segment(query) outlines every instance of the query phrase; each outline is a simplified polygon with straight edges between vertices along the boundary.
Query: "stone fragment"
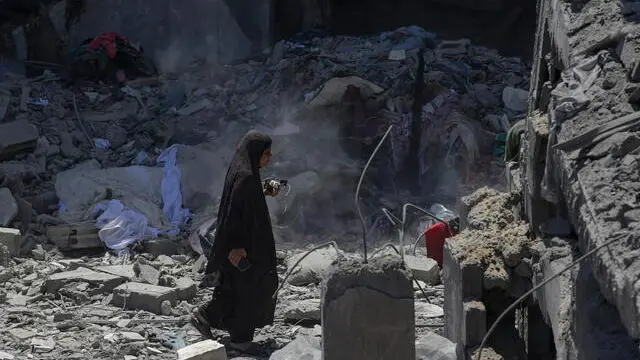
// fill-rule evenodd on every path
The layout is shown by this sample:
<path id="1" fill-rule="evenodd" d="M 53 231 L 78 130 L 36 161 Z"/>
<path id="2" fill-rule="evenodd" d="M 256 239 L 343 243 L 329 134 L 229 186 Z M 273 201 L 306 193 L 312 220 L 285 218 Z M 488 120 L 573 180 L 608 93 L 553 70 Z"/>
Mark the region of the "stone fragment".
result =
<path id="1" fill-rule="evenodd" d="M 11 224 L 11 223 L 15 218 L 18 214 L 18 205 L 9 188 L 0 188 L 0 226 L 5 227 Z"/>
<path id="2" fill-rule="evenodd" d="M 178 289 L 139 283 L 129 282 L 116 287 L 113 291 L 113 295 L 112 304 L 116 306 L 124 306 L 129 309 L 136 310 L 145 310 L 157 314 L 161 314 L 162 308 L 161 306 L 163 301 L 168 300 L 172 305 L 176 304 L 178 296 Z"/>
<path id="3" fill-rule="evenodd" d="M 18 121 L 9 122 L 0 124 L 0 161 L 11 159 L 16 155 L 22 153 L 31 152 L 35 149 L 39 135 L 36 127 L 25 120 L 16 120 Z"/>
<path id="4" fill-rule="evenodd" d="M 129 342 L 144 341 L 145 337 L 136 332 L 121 332 L 119 335 L 123 342 L 127 343 Z"/>
<path id="5" fill-rule="evenodd" d="M 322 354 L 320 340 L 318 337 L 304 335 L 306 336 L 298 336 L 291 342 L 284 347 L 272 353 L 269 360 L 299 360 L 303 359 L 308 360 L 322 360 Z"/>
<path id="6" fill-rule="evenodd" d="M 523 112 L 527 110 L 528 102 L 528 91 L 511 87 L 505 87 L 502 95 L 502 99 L 506 108 L 512 111 L 517 112 Z"/>
<path id="7" fill-rule="evenodd" d="M 321 317 L 320 310 L 320 299 L 307 299 L 305 300 L 297 301 L 289 303 L 283 312 L 283 316 L 285 321 L 290 322 L 297 323 L 301 321 L 307 321 L 320 322 Z"/>
<path id="8" fill-rule="evenodd" d="M 35 336 L 36 336 L 36 332 L 31 330 L 19 328 L 8 329 L 8 333 L 15 338 L 22 341 L 27 340 Z"/>
<path id="9" fill-rule="evenodd" d="M 405 261 L 407 265 L 412 272 L 414 277 L 418 280 L 422 281 L 428 284 L 433 285 L 437 284 L 440 280 L 439 267 L 436 261 L 432 259 L 425 256 L 421 257 L 411 256 L 405 256 Z"/>
<path id="10" fill-rule="evenodd" d="M 135 262 L 133 265 L 134 277 L 135 281 L 144 283 L 152 285 L 157 285 L 160 277 L 160 271 L 150 265 L 146 264 L 142 264 L 139 262 Z"/>
<path id="11" fill-rule="evenodd" d="M 56 344 L 54 340 L 50 338 L 44 339 L 36 338 L 32 338 L 30 344 L 35 351 L 40 352 L 49 352 L 53 350 L 54 350 Z"/>
<path id="12" fill-rule="evenodd" d="M 22 243 L 22 236 L 20 230 L 11 228 L 6 228 L 0 227 L 0 245 L 5 246 L 8 250 L 11 256 L 19 256 Z"/>
<path id="13" fill-rule="evenodd" d="M 303 286 L 320 283 L 325 275 L 339 256 L 334 248 L 322 248 L 311 253 L 298 263 L 291 273 L 288 281 L 291 285 L 298 286 Z M 305 252 L 294 255 L 287 260 L 287 268 L 291 271 L 292 267 L 307 253 Z"/>
<path id="14" fill-rule="evenodd" d="M 370 260 L 368 264 L 357 262 L 344 262 L 328 276 L 322 287 L 322 359 L 327 360 L 352 359 L 415 359 L 415 334 L 414 295 L 409 274 L 403 262 L 398 257 L 378 257 Z"/>
<path id="15" fill-rule="evenodd" d="M 85 282 L 97 288 L 96 292 L 107 293 L 112 291 L 119 285 L 127 281 L 122 277 L 116 276 L 109 274 L 95 271 L 81 267 L 76 270 L 58 273 L 52 275 L 46 280 L 45 285 L 46 292 L 51 293 L 55 293 L 67 284 L 73 282 Z"/>
<path id="16" fill-rule="evenodd" d="M 161 314 L 165 316 L 169 316 L 173 314 L 173 309 L 170 301 L 168 300 L 164 300 L 161 304 Z"/>
<path id="17" fill-rule="evenodd" d="M 15 358 L 15 356 L 6 352 L 2 351 L 0 351 L 0 360 L 14 360 Z"/>
<path id="18" fill-rule="evenodd" d="M 192 299 L 196 296 L 197 292 L 197 285 L 192 279 L 185 277 L 180 278 L 176 279 L 176 287 L 178 290 L 178 299 L 181 300 L 188 301 Z"/>
<path id="19" fill-rule="evenodd" d="M 510 281 L 510 277 L 506 270 L 505 266 L 501 264 L 494 263 L 489 264 L 487 268 L 484 273 L 483 280 L 483 285 L 486 290 L 490 290 L 495 288 L 499 288 L 505 290 L 509 288 Z"/>
<path id="20" fill-rule="evenodd" d="M 416 341 L 416 360 L 431 360 L 435 359 L 440 360 L 457 360 L 456 344 L 445 338 L 433 332 L 427 332 L 426 334 L 419 337 Z"/>
<path id="21" fill-rule="evenodd" d="M 205 340 L 177 350 L 177 354 L 178 360 L 228 360 L 224 345 L 221 344 L 213 340 Z"/>
<path id="22" fill-rule="evenodd" d="M 108 265 L 104 266 L 99 266 L 92 268 L 96 271 L 102 272 L 106 273 L 125 278 L 131 280 L 135 278 L 135 274 L 133 269 L 133 265 Z"/>

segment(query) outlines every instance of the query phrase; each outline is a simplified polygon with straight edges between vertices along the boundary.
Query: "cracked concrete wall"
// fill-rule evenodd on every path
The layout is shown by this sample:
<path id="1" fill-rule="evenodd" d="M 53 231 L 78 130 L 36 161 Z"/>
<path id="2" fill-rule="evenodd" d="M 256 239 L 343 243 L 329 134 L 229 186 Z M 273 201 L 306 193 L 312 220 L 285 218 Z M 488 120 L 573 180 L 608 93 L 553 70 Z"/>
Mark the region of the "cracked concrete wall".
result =
<path id="1" fill-rule="evenodd" d="M 560 277 L 567 284 L 560 286 L 548 285 L 544 291 L 539 292 L 539 300 L 550 324 L 554 329 L 559 359 L 621 358 L 626 359 L 640 359 L 637 346 L 640 335 L 640 306 L 637 280 L 640 273 L 638 264 L 637 225 L 640 221 L 636 196 L 640 182 L 637 173 L 638 155 L 625 150 L 612 157 L 613 150 L 619 148 L 619 144 L 635 139 L 633 132 L 620 132 L 609 139 L 605 139 L 593 149 L 588 146 L 581 151 L 588 156 L 577 159 L 564 152 L 552 148 L 550 159 L 546 163 L 562 195 L 554 209 L 567 209 L 566 220 L 571 223 L 576 236 L 567 240 L 573 247 L 583 253 L 609 240 L 617 233 L 630 235 L 629 240 L 613 244 L 595 254 L 570 276 Z M 638 86 L 633 79 L 638 51 L 625 59 L 625 48 L 638 48 L 638 28 L 627 28 L 630 20 L 637 19 L 640 15 L 637 10 L 626 8 L 625 4 L 596 0 L 580 3 L 558 0 L 539 0 L 541 12 L 536 42 L 530 99 L 531 103 L 530 125 L 542 119 L 549 125 L 549 93 L 559 82 L 559 72 L 575 66 L 580 56 L 590 57 L 602 52 L 610 56 L 602 64 L 603 70 L 590 89 L 585 89 L 591 102 L 576 114 L 566 119 L 557 133 L 558 142 L 566 141 L 636 110 L 632 95 Z M 547 204 L 526 206 L 527 218 L 541 220 L 531 224 L 534 229 L 553 216 Z M 549 138 L 549 132 L 532 131 L 529 125 L 525 157 L 537 158 L 535 142 L 546 142 Z M 526 182 L 538 184 L 545 167 L 535 168 L 523 161 L 520 166 Z M 540 261 L 544 277 L 552 276 L 559 266 Z M 525 191 L 525 199 L 541 200 L 542 196 Z M 544 50 L 542 44 L 547 37 L 552 44 Z M 573 289 L 567 293 L 559 293 L 560 288 Z M 570 311 L 558 312 L 568 306 Z M 628 36 L 622 29 L 629 29 Z"/>

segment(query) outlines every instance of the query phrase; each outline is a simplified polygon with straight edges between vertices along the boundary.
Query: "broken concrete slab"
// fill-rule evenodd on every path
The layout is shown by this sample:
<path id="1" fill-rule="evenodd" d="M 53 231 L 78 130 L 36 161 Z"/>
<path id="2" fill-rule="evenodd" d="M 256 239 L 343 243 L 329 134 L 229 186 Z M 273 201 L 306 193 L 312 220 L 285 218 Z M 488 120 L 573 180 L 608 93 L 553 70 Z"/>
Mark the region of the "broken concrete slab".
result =
<path id="1" fill-rule="evenodd" d="M 16 155 L 20 153 L 31 152 L 35 150 L 39 135 L 36 127 L 25 120 L 16 120 L 18 121 L 9 122 L 0 124 L 0 161 L 12 159 Z"/>
<path id="2" fill-rule="evenodd" d="M 133 269 L 133 265 L 126 265 L 113 265 L 99 266 L 92 268 L 96 271 L 102 272 L 121 277 L 126 279 L 131 280 L 135 278 L 135 273 Z"/>
<path id="3" fill-rule="evenodd" d="M 224 346 L 216 341 L 212 340 L 205 340 L 177 350 L 177 354 L 178 360 L 227 360 L 227 354 Z"/>
<path id="4" fill-rule="evenodd" d="M 0 245 L 5 246 L 8 250 L 11 256 L 19 256 L 22 243 L 22 235 L 19 229 L 7 228 L 0 227 Z"/>
<path id="5" fill-rule="evenodd" d="M 185 277 L 180 278 L 176 279 L 176 287 L 178 290 L 178 300 L 188 301 L 192 299 L 196 296 L 197 292 L 197 285 L 192 279 Z"/>
<path id="6" fill-rule="evenodd" d="M 328 276 L 322 287 L 322 333 L 323 359 L 329 360 L 365 358 L 378 359 L 415 359 L 415 334 L 414 295 L 409 273 L 400 258 L 386 256 L 372 259 L 368 264 L 357 262 L 344 262 Z"/>
<path id="7" fill-rule="evenodd" d="M 105 247 L 98 235 L 98 230 L 94 224 L 76 224 L 74 225 L 65 225 L 51 226 L 47 227 L 47 237 L 62 251 L 98 248 Z"/>
<path id="8" fill-rule="evenodd" d="M 126 279 L 122 277 L 95 271 L 87 268 L 81 267 L 75 270 L 53 274 L 45 282 L 45 291 L 49 293 L 55 293 L 67 284 L 71 282 L 85 282 L 97 288 L 97 292 L 106 293 L 113 291 L 118 286 L 126 281 Z"/>
<path id="9" fill-rule="evenodd" d="M 328 248 L 326 249 L 320 249 L 311 253 L 302 260 L 291 273 L 288 281 L 291 285 L 298 286 L 303 286 L 320 283 L 322 281 L 323 277 L 329 270 L 334 262 L 338 259 L 339 255 L 335 248 Z M 294 255 L 287 259 L 286 263 L 289 270 L 307 253 L 305 252 Z"/>
<path id="10" fill-rule="evenodd" d="M 113 289 L 113 295 L 112 304 L 116 306 L 124 306 L 129 309 L 138 310 L 145 310 L 157 314 L 162 314 L 162 302 L 167 300 L 173 305 L 177 304 L 179 290 L 175 288 L 164 287 L 147 284 L 128 282 Z"/>
<path id="11" fill-rule="evenodd" d="M 412 272 L 414 277 L 419 280 L 431 285 L 437 285 L 440 281 L 440 274 L 439 276 L 440 269 L 437 262 L 434 260 L 425 256 L 420 257 L 407 255 L 405 257 L 405 261 L 407 265 Z"/>
<path id="12" fill-rule="evenodd" d="M 18 205 L 15 198 L 13 196 L 10 189 L 6 188 L 0 188 L 0 226 L 5 227 L 11 224 L 11 223 L 15 218 L 18 214 Z"/>
<path id="13" fill-rule="evenodd" d="M 296 323 L 303 321 L 308 321 L 315 322 L 319 323 L 321 319 L 320 303 L 320 299 L 307 299 L 289 303 L 283 312 L 284 321 Z"/>

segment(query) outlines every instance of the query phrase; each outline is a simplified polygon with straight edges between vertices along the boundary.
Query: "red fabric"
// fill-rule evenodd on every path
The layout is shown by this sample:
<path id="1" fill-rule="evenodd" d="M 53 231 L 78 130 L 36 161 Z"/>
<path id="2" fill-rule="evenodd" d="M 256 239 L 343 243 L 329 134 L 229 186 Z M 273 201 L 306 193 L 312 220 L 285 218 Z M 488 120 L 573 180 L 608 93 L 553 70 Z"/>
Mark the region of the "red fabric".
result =
<path id="1" fill-rule="evenodd" d="M 110 59 L 114 59 L 117 53 L 117 49 L 116 40 L 121 40 L 125 42 L 129 41 L 125 37 L 113 32 L 105 33 L 100 35 L 91 41 L 88 46 L 91 50 L 95 50 L 100 47 L 104 47 Z"/>
<path id="2" fill-rule="evenodd" d="M 438 222 L 427 229 L 424 234 L 425 238 L 425 243 L 427 250 L 427 256 L 437 262 L 440 268 L 442 268 L 443 258 L 443 250 L 446 239 L 455 235 L 454 231 L 446 224 L 441 222 Z"/>

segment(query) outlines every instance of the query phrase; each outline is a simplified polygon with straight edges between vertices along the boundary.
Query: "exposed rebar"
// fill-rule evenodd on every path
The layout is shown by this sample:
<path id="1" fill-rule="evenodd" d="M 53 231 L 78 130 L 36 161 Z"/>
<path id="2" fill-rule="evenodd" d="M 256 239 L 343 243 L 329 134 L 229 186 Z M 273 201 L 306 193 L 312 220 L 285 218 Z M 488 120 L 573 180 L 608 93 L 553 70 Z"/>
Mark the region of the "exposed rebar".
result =
<path id="1" fill-rule="evenodd" d="M 338 255 L 339 261 L 342 257 L 342 255 L 337 244 L 334 240 L 326 242 L 315 247 L 307 251 L 301 258 L 296 261 L 292 267 L 288 269 L 283 280 L 278 287 L 274 293 L 272 297 L 273 299 L 277 299 L 278 294 L 285 284 L 287 280 L 294 270 L 300 263 L 303 260 L 314 251 L 318 250 L 326 246 L 331 245 L 335 248 L 336 252 Z"/>
<path id="2" fill-rule="evenodd" d="M 520 297 L 498 316 L 483 338 L 479 348 L 476 360 L 480 360 L 482 352 L 490 335 L 494 332 L 501 320 L 511 311 L 530 295 L 574 266 L 578 264 L 599 250 L 623 239 L 628 239 L 633 235 L 629 232 L 628 234 L 617 237 L 589 251 L 550 277 L 534 287 Z"/>
<path id="3" fill-rule="evenodd" d="M 390 133 L 393 127 L 391 124 L 387 130 L 372 153 L 364 167 L 362 172 L 356 189 L 355 200 L 355 204 L 358 215 L 361 223 L 363 240 L 363 251 L 364 255 L 363 257 L 365 265 L 367 262 L 367 232 L 364 218 L 362 214 L 359 202 L 359 194 L 365 174 L 373 159 L 379 150 L 384 141 Z"/>

